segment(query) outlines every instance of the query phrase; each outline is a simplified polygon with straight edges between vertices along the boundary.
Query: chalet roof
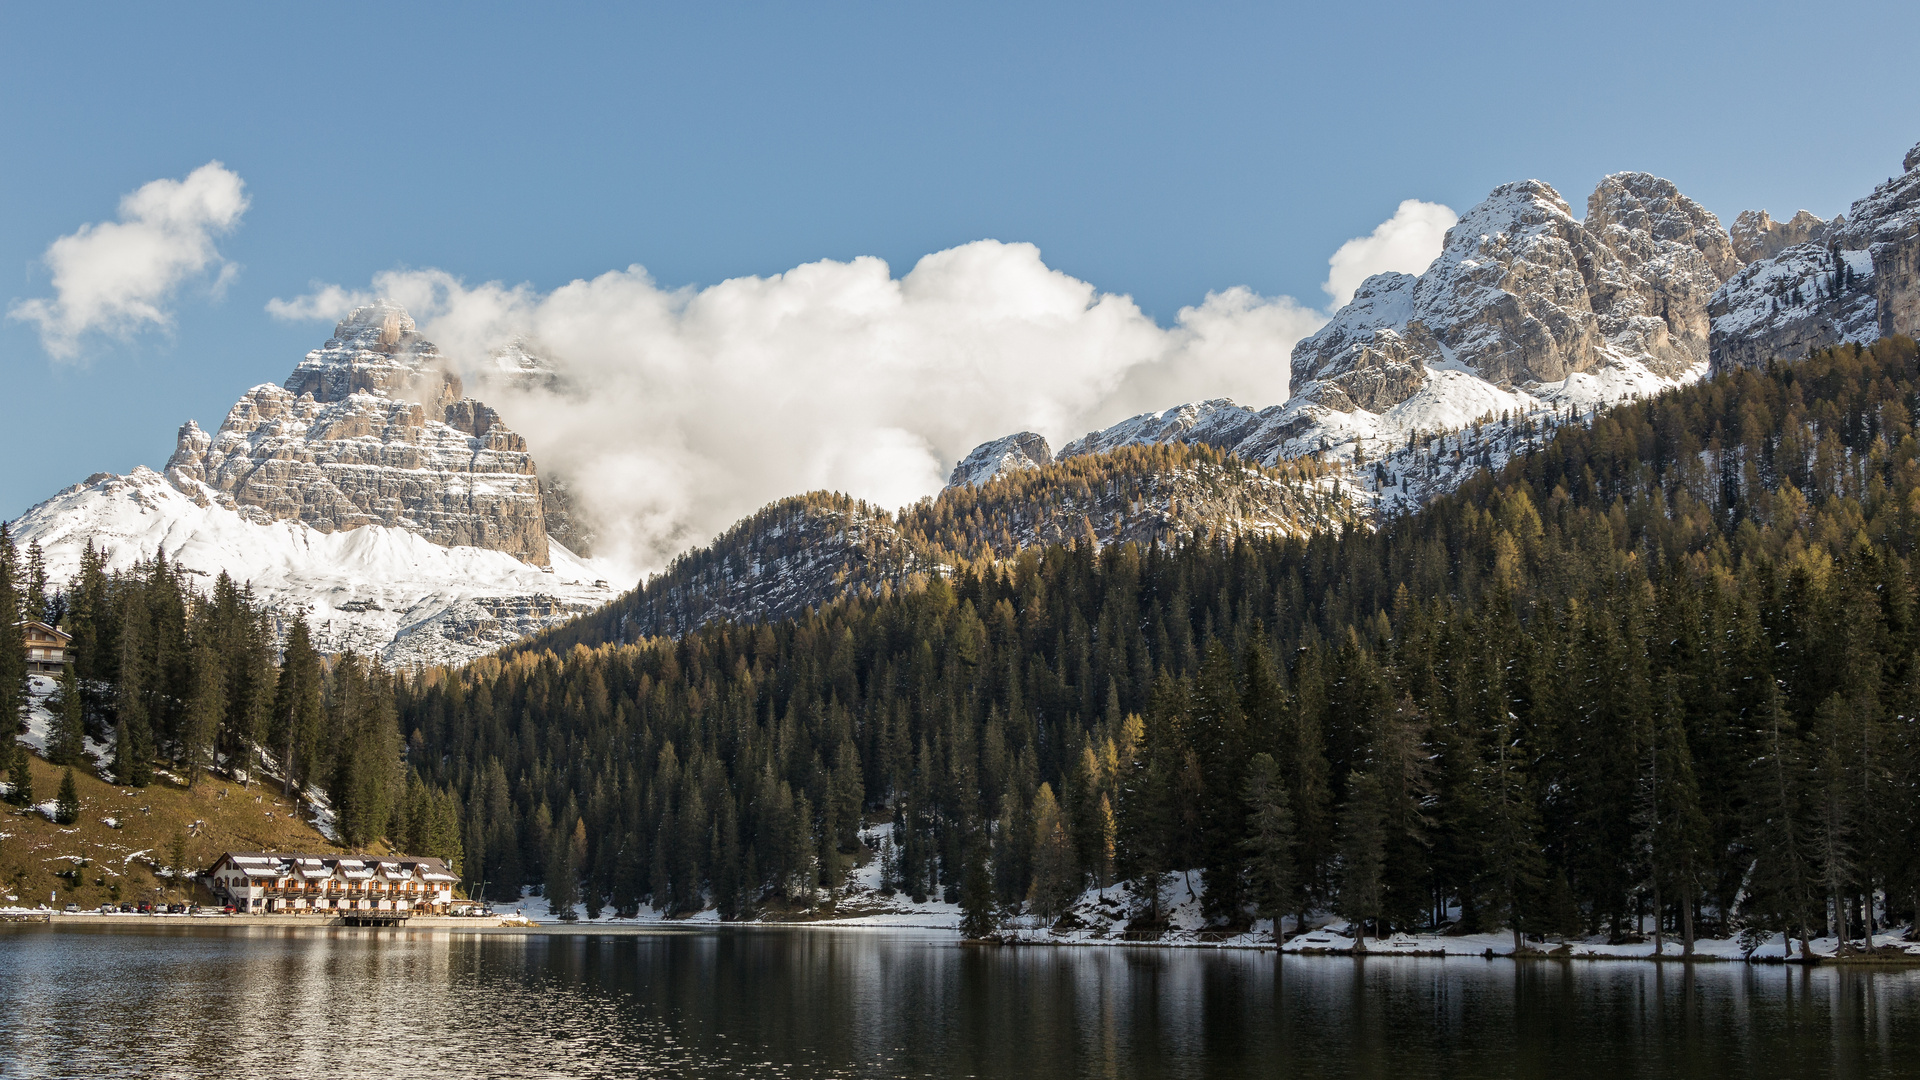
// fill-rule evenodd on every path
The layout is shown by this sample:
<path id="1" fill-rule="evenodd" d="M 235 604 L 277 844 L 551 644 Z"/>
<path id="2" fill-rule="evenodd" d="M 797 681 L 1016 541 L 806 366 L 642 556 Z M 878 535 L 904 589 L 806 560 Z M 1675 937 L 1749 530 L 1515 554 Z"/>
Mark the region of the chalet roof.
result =
<path id="1" fill-rule="evenodd" d="M 63 644 L 72 641 L 72 635 L 38 620 L 25 620 L 19 624 L 23 630 L 30 629 L 37 630 L 56 639 Z"/>
<path id="2" fill-rule="evenodd" d="M 226 863 L 249 878 L 296 876 L 309 880 L 330 878 L 336 874 L 348 880 L 363 881 L 378 876 L 386 880 L 406 880 L 410 878 L 428 882 L 449 883 L 459 881 L 442 859 L 429 857 L 361 858 L 346 856 L 272 852 L 224 852 L 211 864 L 214 870 Z"/>

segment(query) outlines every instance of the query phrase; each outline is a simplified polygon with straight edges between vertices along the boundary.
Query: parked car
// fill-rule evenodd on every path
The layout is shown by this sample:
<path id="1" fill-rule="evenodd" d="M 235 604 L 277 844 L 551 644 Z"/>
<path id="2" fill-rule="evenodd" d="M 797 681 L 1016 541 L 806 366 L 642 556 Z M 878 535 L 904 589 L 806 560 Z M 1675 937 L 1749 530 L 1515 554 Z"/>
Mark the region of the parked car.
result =
<path id="1" fill-rule="evenodd" d="M 168 914 L 186 914 L 188 910 L 188 905 L 176 903 L 167 905 L 166 910 Z"/>
<path id="2" fill-rule="evenodd" d="M 229 904 L 222 907 L 222 913 L 232 915 L 237 913 L 237 908 L 233 905 Z"/>
<path id="3" fill-rule="evenodd" d="M 152 914 L 154 910 L 154 906 L 151 902 L 141 901 L 137 905 L 137 912 L 141 914 Z"/>
<path id="4" fill-rule="evenodd" d="M 79 913 L 80 909 L 77 903 L 69 903 L 63 909 L 64 913 L 70 913 L 75 914 Z"/>
<path id="5" fill-rule="evenodd" d="M 124 902 L 119 905 L 118 910 L 122 913 L 133 913 L 137 910 L 135 904 L 131 902 Z"/>

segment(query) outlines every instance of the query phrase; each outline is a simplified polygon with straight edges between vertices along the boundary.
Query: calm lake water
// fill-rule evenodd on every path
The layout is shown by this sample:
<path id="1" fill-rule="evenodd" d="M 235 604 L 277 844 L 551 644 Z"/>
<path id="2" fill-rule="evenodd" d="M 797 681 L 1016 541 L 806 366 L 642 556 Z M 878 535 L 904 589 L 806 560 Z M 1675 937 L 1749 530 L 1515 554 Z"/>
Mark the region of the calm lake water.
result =
<path id="1" fill-rule="evenodd" d="M 95 929 L 0 927 L 0 1076 L 383 1076 L 1200 1077 L 1829 1077 L 1920 1076 L 1920 972 L 1591 963 L 1576 964 L 1400 958 L 1365 961 L 1147 948 L 961 949 L 949 938 L 898 931 L 759 929 L 552 936 L 493 936 L 265 928 Z"/>

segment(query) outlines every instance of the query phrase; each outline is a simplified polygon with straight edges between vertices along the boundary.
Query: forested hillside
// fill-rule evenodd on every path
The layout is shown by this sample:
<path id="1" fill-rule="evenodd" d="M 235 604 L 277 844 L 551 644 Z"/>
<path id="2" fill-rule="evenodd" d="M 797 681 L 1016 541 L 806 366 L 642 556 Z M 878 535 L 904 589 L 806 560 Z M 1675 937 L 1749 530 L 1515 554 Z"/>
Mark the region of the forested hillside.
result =
<path id="1" fill-rule="evenodd" d="M 664 572 L 603 608 L 507 650 L 521 652 L 684 633 L 712 621 L 759 622 L 795 617 L 836 599 L 921 586 L 928 576 L 987 566 L 1027 548 L 1080 541 L 1162 543 L 1208 534 L 1220 537 L 1300 534 L 1355 523 L 1366 515 L 1350 483 L 1343 490 L 1338 471 L 1307 458 L 1270 467 L 1247 463 L 1206 445 L 1136 445 L 1008 474 L 981 486 L 962 485 L 906 508 L 899 515 L 838 493 L 816 492 L 781 500 L 749 516 L 708 545 L 681 556 Z"/>
<path id="2" fill-rule="evenodd" d="M 42 747 L 49 763 L 98 770 L 120 786 L 143 787 L 160 780 L 191 787 L 209 773 L 240 780 L 267 780 L 289 795 L 312 796 L 331 815 L 339 840 L 360 850 L 385 837 L 401 848 L 458 859 L 458 805 L 450 792 L 435 792 L 405 772 L 391 677 L 378 666 L 349 655 L 328 660 L 315 651 L 304 623 L 294 623 L 280 648 L 268 615 L 245 588 L 220 575 L 208 587 L 161 558 L 109 574 L 102 554 L 89 547 L 72 582 L 49 584 L 34 550 L 22 556 L 0 527 L 0 610 L 57 624 L 73 635 L 67 668 L 43 703 L 50 715 Z M 16 622 L 0 619 L 0 691 L 0 715 L 20 718 L 23 730 L 31 694 Z M 1 745 L 15 803 L 31 802 L 28 749 L 10 733 Z M 97 761 L 86 749 L 89 739 L 108 748 Z"/>
<path id="3" fill-rule="evenodd" d="M 463 795 L 467 878 L 505 896 L 532 882 L 628 912 L 647 900 L 679 912 L 714 904 L 727 916 L 838 884 L 863 815 L 890 814 L 902 856 L 887 871 L 897 888 L 1056 912 L 1081 885 L 1196 870 L 1219 923 L 1315 908 L 1340 912 L 1377 932 L 1436 924 L 1623 936 L 1643 910 L 1688 940 L 1710 925 L 1819 933 L 1829 923 L 1910 917 L 1920 885 L 1920 746 L 1914 546 L 1920 527 L 1920 446 L 1913 429 L 1920 365 L 1911 339 L 1893 338 L 1766 370 L 1747 370 L 1609 411 L 1383 528 L 1112 543 L 1086 528 L 1003 561 L 968 561 L 918 587 L 849 594 L 798 619 L 589 646 L 586 625 L 554 652 L 523 652 L 400 683 L 399 714 L 413 768 Z"/>

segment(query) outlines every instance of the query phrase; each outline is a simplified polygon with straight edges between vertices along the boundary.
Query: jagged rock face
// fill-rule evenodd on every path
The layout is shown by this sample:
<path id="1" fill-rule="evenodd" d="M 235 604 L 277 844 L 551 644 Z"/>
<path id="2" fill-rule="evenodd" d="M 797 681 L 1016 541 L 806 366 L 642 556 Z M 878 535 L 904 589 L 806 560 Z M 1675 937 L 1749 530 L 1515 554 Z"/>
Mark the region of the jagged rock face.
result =
<path id="1" fill-rule="evenodd" d="M 1751 263 L 1717 292 L 1711 305 L 1713 370 L 1718 371 L 1802 358 L 1812 351 L 1847 342 L 1866 342 L 1887 334 L 1913 334 L 1920 329 L 1920 149 L 1918 145 L 1903 158 L 1904 174 L 1889 180 L 1806 240 Z"/>
<path id="2" fill-rule="evenodd" d="M 510 430 L 487 404 L 460 396 L 458 379 L 443 369 L 437 349 L 419 338 L 405 312 L 386 304 L 353 311 L 323 348 L 308 354 L 282 387 L 262 385 L 246 393 L 211 437 L 191 421 L 182 428 L 166 475 L 185 492 L 217 501 L 256 522 L 298 521 L 325 533 L 376 524 L 408 529 L 440 545 L 480 547 L 504 552 L 539 566 L 550 561 L 541 483 L 523 437 Z"/>
<path id="3" fill-rule="evenodd" d="M 1775 256 L 1787 248 L 1819 240 L 1829 223 L 1802 208 L 1787 222 L 1775 222 L 1766 211 L 1742 211 L 1729 232 L 1735 254 L 1744 264 Z"/>
<path id="4" fill-rule="evenodd" d="M 1032 432 L 1022 432 L 979 445 L 958 463 L 950 476 L 948 488 L 967 485 L 980 486 L 1011 472 L 1042 467 L 1054 461 L 1052 450 L 1044 438 Z"/>
<path id="5" fill-rule="evenodd" d="M 1879 336 L 1873 261 L 1869 253 L 1840 251 L 1817 242 L 1788 247 L 1775 256 L 1749 264 L 1717 293 L 1710 308 L 1713 331 L 1712 365 L 1715 372 L 1806 358 L 1811 352 L 1847 341 L 1869 341 Z"/>
<path id="6" fill-rule="evenodd" d="M 1643 173 L 1623 173 L 1605 178 L 1589 199 L 1587 221 L 1575 220 L 1567 203 L 1548 184 L 1530 180 L 1499 187 L 1449 231 L 1441 254 L 1422 275 L 1386 274 L 1369 279 L 1327 326 L 1295 346 L 1292 373 L 1296 396 L 1342 411 L 1380 412 L 1415 396 L 1433 367 L 1464 368 L 1502 388 L 1527 388 L 1610 366 L 1634 365 L 1660 378 L 1675 378 L 1707 359 L 1707 303 L 1717 286 L 1740 267 L 1730 241 L 1714 215 L 1683 195 L 1670 182 Z"/>
<path id="7" fill-rule="evenodd" d="M 559 543 L 575 554 L 584 557 L 592 557 L 597 535 L 591 524 L 577 509 L 570 485 L 563 477 L 543 475 L 540 482 L 545 528 L 550 540 Z"/>
<path id="8" fill-rule="evenodd" d="M 1147 413 L 1131 418 L 1102 431 L 1092 432 L 1064 447 L 1058 457 L 1063 460 L 1087 454 L 1101 453 L 1128 445 L 1169 443 L 1204 444 L 1224 449 L 1234 449 L 1259 426 L 1262 414 L 1223 398 L 1179 406 L 1161 413 Z"/>
<path id="9" fill-rule="evenodd" d="M 333 336 L 319 349 L 309 352 L 283 384 L 293 396 L 310 395 L 320 403 L 342 402 L 357 392 L 411 399 L 438 406 L 462 397 L 460 379 L 449 371 L 436 346 L 418 335 L 413 319 L 402 308 L 384 301 L 353 310 L 336 328 Z"/>

